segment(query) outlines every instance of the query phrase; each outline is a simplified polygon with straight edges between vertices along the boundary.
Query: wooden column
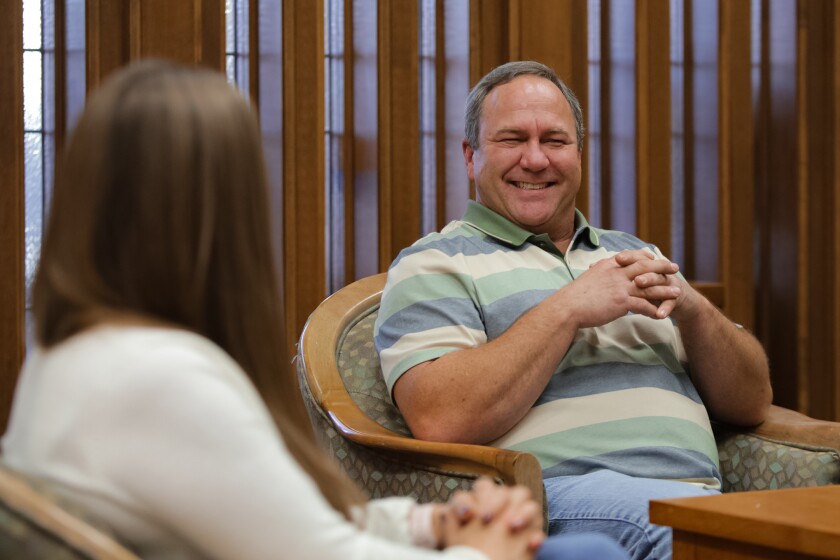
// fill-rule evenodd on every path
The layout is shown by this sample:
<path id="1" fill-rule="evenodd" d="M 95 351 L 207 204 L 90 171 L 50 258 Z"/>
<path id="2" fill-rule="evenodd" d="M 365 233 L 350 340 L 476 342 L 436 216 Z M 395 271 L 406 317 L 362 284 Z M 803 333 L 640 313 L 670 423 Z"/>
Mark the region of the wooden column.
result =
<path id="1" fill-rule="evenodd" d="M 379 262 L 380 270 L 386 270 L 401 249 L 410 245 L 420 237 L 420 157 L 418 36 L 419 20 L 417 0 L 393 0 L 378 3 L 378 84 L 379 106 L 378 118 L 379 130 L 378 138 L 379 194 Z"/>
<path id="2" fill-rule="evenodd" d="M 753 258 L 755 183 L 752 93 L 751 72 L 751 37 L 750 0 L 720 0 L 719 5 L 719 218 L 720 229 L 719 247 L 721 279 L 725 295 L 724 310 L 730 318 L 748 328 L 752 328 L 754 311 Z"/>
<path id="3" fill-rule="evenodd" d="M 12 398 L 19 370 L 23 361 L 25 349 L 24 316 L 25 312 L 24 229 L 24 175 L 23 58 L 22 3 L 18 0 L 0 0 L 0 12 L 3 16 L 0 20 L 0 118 L 4 131 L 0 136 L 0 271 L 0 379 L 0 431 L 5 432 Z"/>
<path id="4" fill-rule="evenodd" d="M 128 0 L 115 2 L 111 0 L 86 0 L 87 70 L 87 86 L 89 91 L 95 88 L 108 73 L 134 60 L 146 57 L 168 58 L 187 64 L 202 64 L 224 72 L 225 64 L 224 42 L 225 36 L 224 0 L 189 0 L 174 2 L 167 0 Z"/>
<path id="5" fill-rule="evenodd" d="M 654 244 L 666 255 L 671 255 L 671 114 L 669 4 L 668 0 L 638 0 L 636 4 L 636 143 L 637 211 L 637 236 Z"/>
<path id="6" fill-rule="evenodd" d="M 289 349 L 293 349 L 308 316 L 326 296 L 325 228 L 324 59 L 324 0 L 285 0 L 283 4 L 283 50 L 285 54 L 283 68 L 283 129 L 284 290 Z"/>
<path id="7" fill-rule="evenodd" d="M 840 218 L 840 178 L 838 157 L 840 140 L 840 130 L 837 104 L 840 93 L 837 70 L 840 53 L 838 46 L 838 8 L 835 2 L 828 0 L 798 2 L 798 21 L 797 86 L 799 103 L 797 112 L 799 219 L 799 256 L 798 371 L 799 409 L 817 418 L 840 419 L 840 400 L 838 396 L 840 381 L 840 364 L 837 359 L 838 321 L 840 278 L 837 257 L 840 253 L 838 225 Z"/>

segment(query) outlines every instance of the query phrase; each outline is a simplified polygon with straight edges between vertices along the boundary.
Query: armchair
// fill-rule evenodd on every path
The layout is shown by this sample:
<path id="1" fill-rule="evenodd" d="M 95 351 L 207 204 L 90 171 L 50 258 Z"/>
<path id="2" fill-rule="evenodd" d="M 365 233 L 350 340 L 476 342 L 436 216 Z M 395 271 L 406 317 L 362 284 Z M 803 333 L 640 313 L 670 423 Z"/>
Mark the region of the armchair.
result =
<path id="1" fill-rule="evenodd" d="M 97 525 L 97 521 L 86 519 L 85 513 L 51 491 L 47 483 L 30 479 L 0 464 L 0 558 L 12 558 L 20 560 L 38 560 L 46 558 L 58 560 L 140 560 L 137 556 L 117 542 L 105 527 Z"/>
<path id="2" fill-rule="evenodd" d="M 326 299 L 311 315 L 301 336 L 296 359 L 301 390 L 317 436 L 328 453 L 336 458 L 344 470 L 373 498 L 409 494 L 422 501 L 445 501 L 456 489 L 469 487 L 479 475 L 486 475 L 506 484 L 521 484 L 529 487 L 538 501 L 545 497 L 539 462 L 530 454 L 484 446 L 430 442 L 413 439 L 405 422 L 392 401 L 379 371 L 379 360 L 373 344 L 373 329 L 386 274 L 378 274 L 352 283 Z M 840 423 L 819 421 L 793 411 L 774 406 L 769 419 L 753 430 L 715 424 L 725 491 L 733 491 L 840 483 Z"/>

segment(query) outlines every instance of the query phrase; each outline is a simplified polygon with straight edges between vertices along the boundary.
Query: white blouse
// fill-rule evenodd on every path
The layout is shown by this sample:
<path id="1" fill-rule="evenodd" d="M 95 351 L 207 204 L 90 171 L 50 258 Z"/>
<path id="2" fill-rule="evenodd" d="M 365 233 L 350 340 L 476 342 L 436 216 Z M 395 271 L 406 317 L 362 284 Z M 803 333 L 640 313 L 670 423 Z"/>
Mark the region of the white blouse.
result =
<path id="1" fill-rule="evenodd" d="M 415 502 L 406 498 L 377 499 L 355 513 L 355 524 L 347 521 L 327 503 L 312 480 L 286 449 L 261 398 L 241 368 L 222 350 L 207 339 L 185 331 L 154 327 L 103 326 L 80 333 L 49 350 L 32 352 L 18 381 L 9 428 L 2 441 L 4 461 L 12 468 L 54 482 L 60 490 L 111 526 L 119 537 L 145 558 L 208 558 L 245 560 L 270 558 L 363 560 L 390 559 L 416 560 L 436 558 L 487 560 L 484 554 L 468 547 L 454 547 L 441 552 L 415 546 L 423 537 L 412 534 L 408 520 Z"/>

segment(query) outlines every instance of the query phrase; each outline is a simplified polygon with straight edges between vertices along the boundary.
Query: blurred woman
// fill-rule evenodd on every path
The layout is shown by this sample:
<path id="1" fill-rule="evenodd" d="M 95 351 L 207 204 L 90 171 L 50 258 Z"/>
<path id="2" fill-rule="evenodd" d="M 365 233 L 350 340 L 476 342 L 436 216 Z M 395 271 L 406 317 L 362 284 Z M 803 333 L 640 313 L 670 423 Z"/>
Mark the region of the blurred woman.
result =
<path id="1" fill-rule="evenodd" d="M 215 72 L 148 60 L 121 71 L 93 94 L 66 150 L 33 293 L 38 349 L 30 354 L 20 377 L 8 431 L 3 440 L 4 460 L 13 468 L 44 479 L 109 524 L 122 540 L 146 558 L 297 559 L 456 558 L 527 559 L 542 540 L 541 513 L 523 489 L 502 488 L 482 480 L 473 492 L 459 494 L 451 505 L 420 506 L 402 498 L 367 502 L 353 484 L 316 449 L 298 388 L 282 350 L 285 338 L 270 239 L 269 204 L 260 137 L 256 120 L 246 101 Z M 584 541 L 583 555 L 602 550 L 602 543 Z"/>

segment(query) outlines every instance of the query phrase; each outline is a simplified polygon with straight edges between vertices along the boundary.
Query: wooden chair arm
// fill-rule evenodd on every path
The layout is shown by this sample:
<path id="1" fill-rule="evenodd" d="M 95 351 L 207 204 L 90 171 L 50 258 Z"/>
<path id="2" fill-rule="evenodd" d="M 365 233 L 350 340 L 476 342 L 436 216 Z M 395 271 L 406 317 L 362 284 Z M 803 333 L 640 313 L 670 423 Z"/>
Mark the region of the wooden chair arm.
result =
<path id="1" fill-rule="evenodd" d="M 527 486 L 535 499 L 542 507 L 543 495 L 543 483 L 540 464 L 532 454 L 487 446 L 425 441 L 407 437 L 389 430 L 372 420 L 360 410 L 352 400 L 343 398 L 334 401 L 325 409 L 342 435 L 353 442 L 396 457 L 401 461 L 407 462 L 450 473 L 466 473 L 500 479 L 506 484 Z"/>
<path id="2" fill-rule="evenodd" d="M 757 435 L 771 439 L 783 441 L 800 443 L 820 447 L 827 447 L 840 451 L 840 423 L 815 419 L 796 411 L 773 405 L 770 410 L 768 417 L 763 423 L 749 430 Z"/>

